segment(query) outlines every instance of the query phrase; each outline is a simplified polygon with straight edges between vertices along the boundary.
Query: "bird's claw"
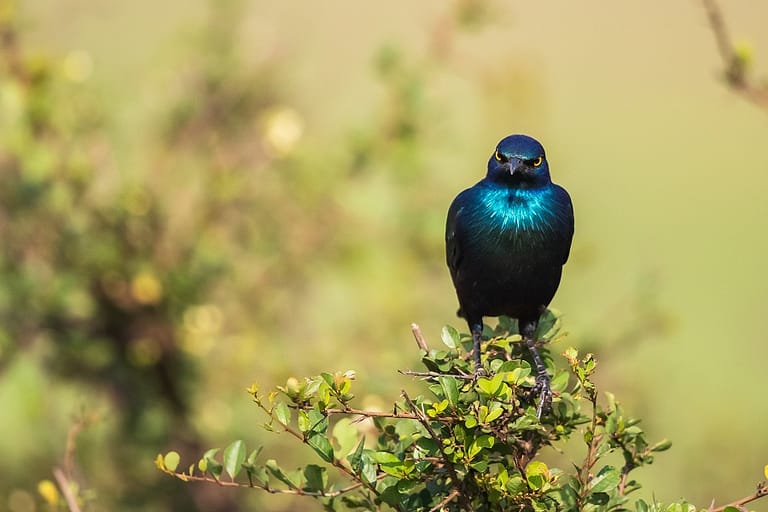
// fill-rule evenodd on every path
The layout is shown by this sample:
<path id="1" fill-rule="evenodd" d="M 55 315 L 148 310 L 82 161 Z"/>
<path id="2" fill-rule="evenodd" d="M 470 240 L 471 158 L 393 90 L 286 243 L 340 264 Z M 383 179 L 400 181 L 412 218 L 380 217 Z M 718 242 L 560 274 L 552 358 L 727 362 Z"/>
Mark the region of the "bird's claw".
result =
<path id="1" fill-rule="evenodd" d="M 549 376 L 545 374 L 538 374 L 535 381 L 534 393 L 539 395 L 539 399 L 537 407 L 537 418 L 540 420 L 544 414 L 547 414 L 551 409 L 553 395 L 551 389 Z"/>

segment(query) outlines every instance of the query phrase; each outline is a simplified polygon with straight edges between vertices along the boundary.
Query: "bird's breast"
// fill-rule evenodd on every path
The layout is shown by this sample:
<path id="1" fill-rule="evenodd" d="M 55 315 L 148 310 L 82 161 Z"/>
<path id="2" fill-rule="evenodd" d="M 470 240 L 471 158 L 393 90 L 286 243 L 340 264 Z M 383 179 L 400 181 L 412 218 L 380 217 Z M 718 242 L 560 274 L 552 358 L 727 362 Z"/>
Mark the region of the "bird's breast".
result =
<path id="1" fill-rule="evenodd" d="M 486 235 L 494 238 L 513 239 L 526 233 L 533 236 L 557 230 L 561 224 L 567 221 L 556 200 L 554 191 L 550 188 L 532 190 L 522 189 L 493 189 L 484 191 L 482 200 L 477 203 L 480 209 L 474 217 L 479 220 L 481 231 L 486 231 Z"/>

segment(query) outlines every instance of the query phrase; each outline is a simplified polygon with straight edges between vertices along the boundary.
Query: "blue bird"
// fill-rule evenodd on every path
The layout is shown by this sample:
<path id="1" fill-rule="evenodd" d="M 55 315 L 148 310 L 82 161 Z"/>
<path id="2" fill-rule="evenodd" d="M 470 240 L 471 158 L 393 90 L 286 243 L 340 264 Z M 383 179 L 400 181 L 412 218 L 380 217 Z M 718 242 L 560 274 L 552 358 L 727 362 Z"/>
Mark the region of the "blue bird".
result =
<path id="1" fill-rule="evenodd" d="M 535 347 L 534 337 L 540 316 L 546 309 L 560 284 L 562 268 L 568 258 L 574 230 L 574 218 L 571 200 L 566 190 L 552 182 L 544 149 L 538 141 L 526 135 L 510 135 L 499 142 L 489 160 L 485 178 L 459 194 L 449 208 L 446 226 L 446 258 L 460 306 L 458 314 L 466 320 L 472 335 L 476 374 L 482 373 L 480 350 L 483 317 L 505 315 L 518 319 L 519 328 L 536 366 L 536 390 L 541 394 L 537 411 L 539 416 L 551 406 L 550 380 L 545 367 Z"/>

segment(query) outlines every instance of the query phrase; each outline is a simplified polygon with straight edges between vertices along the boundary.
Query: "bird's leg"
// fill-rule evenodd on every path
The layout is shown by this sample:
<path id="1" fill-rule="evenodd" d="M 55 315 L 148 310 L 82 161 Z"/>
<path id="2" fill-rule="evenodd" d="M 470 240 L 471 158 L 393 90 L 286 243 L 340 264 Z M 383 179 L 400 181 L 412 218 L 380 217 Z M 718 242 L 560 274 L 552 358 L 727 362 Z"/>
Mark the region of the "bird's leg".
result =
<path id="1" fill-rule="evenodd" d="M 550 379 L 545 366 L 536 348 L 534 337 L 537 324 L 537 321 L 529 321 L 525 322 L 521 322 L 521 333 L 532 356 L 536 370 L 535 385 L 534 390 L 539 393 L 539 402 L 537 406 L 537 416 L 539 419 L 550 410 L 552 401 L 552 393 L 550 385 Z"/>
<path id="2" fill-rule="evenodd" d="M 485 371 L 481 363 L 481 346 L 483 326 L 481 321 L 480 323 L 470 323 L 470 329 L 473 341 L 473 356 L 475 367 L 475 377 L 485 375 Z"/>

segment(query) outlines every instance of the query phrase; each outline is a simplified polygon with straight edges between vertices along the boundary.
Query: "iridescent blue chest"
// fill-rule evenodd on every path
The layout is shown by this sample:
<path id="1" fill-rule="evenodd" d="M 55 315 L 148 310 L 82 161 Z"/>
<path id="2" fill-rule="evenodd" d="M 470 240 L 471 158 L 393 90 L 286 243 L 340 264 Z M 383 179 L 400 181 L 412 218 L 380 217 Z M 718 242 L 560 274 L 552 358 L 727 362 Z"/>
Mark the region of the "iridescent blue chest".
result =
<path id="1" fill-rule="evenodd" d="M 516 242 L 522 235 L 528 245 L 536 245 L 553 235 L 568 229 L 568 224 L 572 215 L 570 201 L 565 193 L 560 187 L 551 184 L 544 187 L 534 188 L 488 187 L 476 187 L 470 189 L 475 197 L 465 203 L 465 207 L 471 210 L 467 216 L 470 238 L 478 237 L 499 242 Z"/>

